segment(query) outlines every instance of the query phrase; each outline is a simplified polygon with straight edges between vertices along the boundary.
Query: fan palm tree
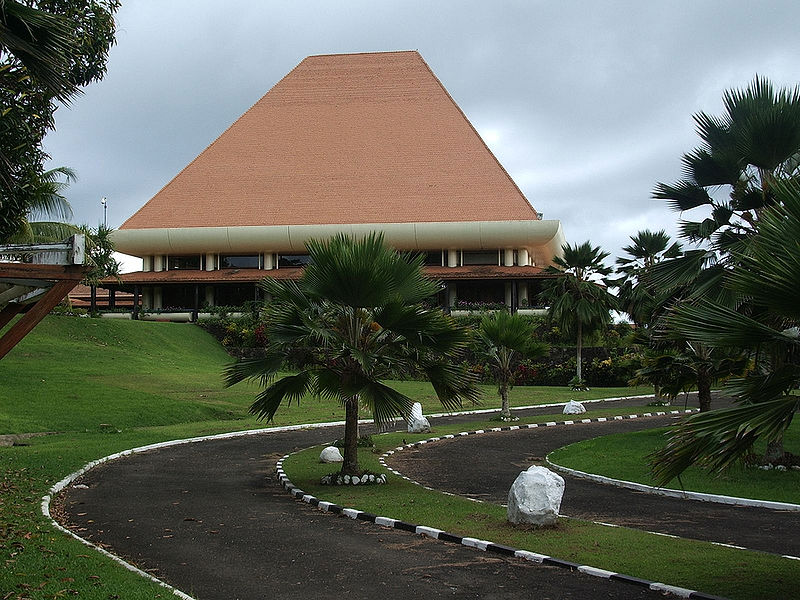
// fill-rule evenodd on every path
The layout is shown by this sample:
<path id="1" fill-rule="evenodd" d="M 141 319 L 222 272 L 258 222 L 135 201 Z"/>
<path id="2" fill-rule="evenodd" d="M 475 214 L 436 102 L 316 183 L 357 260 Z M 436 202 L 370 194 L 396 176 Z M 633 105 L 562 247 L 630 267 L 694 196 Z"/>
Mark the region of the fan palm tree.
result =
<path id="1" fill-rule="evenodd" d="M 501 398 L 501 418 L 511 420 L 511 414 L 508 395 L 509 389 L 514 385 L 514 372 L 520 361 L 525 358 L 537 358 L 547 354 L 548 345 L 534 340 L 534 326 L 531 321 L 518 314 L 511 314 L 504 311 L 500 311 L 483 317 L 477 335 L 478 347 L 490 362 L 498 385 L 498 392 Z"/>
<path id="2" fill-rule="evenodd" d="M 657 306 L 656 291 L 648 281 L 648 275 L 654 266 L 664 260 L 677 258 L 681 253 L 682 246 L 679 242 L 671 242 L 670 237 L 663 229 L 656 232 L 646 229 L 630 237 L 632 243 L 622 249 L 629 255 L 616 259 L 618 278 L 608 283 L 617 288 L 620 306 L 631 318 L 638 327 L 647 327 Z"/>
<path id="3" fill-rule="evenodd" d="M 10 231 L 4 235 L 0 231 L 0 241 L 15 243 L 44 243 L 61 241 L 78 232 L 78 228 L 65 222 L 72 218 L 72 209 L 64 194 L 70 183 L 76 180 L 76 173 L 68 167 L 58 167 L 44 172 L 35 178 L 25 191 L 28 197 L 28 212 L 16 219 L 16 231 Z M 38 220 L 42 218 L 48 218 L 56 220 Z"/>
<path id="4" fill-rule="evenodd" d="M 13 0 L 0 0 L 0 49 L 11 53 L 27 68 L 30 73 L 53 97 L 66 101 L 79 92 L 78 87 L 68 76 L 74 51 L 75 39 L 75 26 L 67 18 L 38 9 Z"/>
<path id="5" fill-rule="evenodd" d="M 583 337 L 607 326 L 611 319 L 610 311 L 617 308 L 616 298 L 603 286 L 597 280 L 610 274 L 612 269 L 604 265 L 603 261 L 610 253 L 601 251 L 599 247 L 593 247 L 588 241 L 574 247 L 567 243 L 562 246 L 562 255 L 553 257 L 554 266 L 548 267 L 548 272 L 559 276 L 553 278 L 541 294 L 542 301 L 549 306 L 549 317 L 568 335 L 573 335 L 576 340 L 576 359 L 577 363 L 575 385 L 582 386 L 582 349 Z"/>
<path id="6" fill-rule="evenodd" d="M 671 327 L 681 335 L 711 347 L 726 348 L 745 348 L 768 358 L 757 361 L 753 372 L 731 382 L 727 389 L 739 399 L 740 406 L 691 417 L 672 434 L 667 445 L 652 456 L 653 473 L 663 485 L 696 461 L 714 471 L 722 470 L 743 456 L 758 438 L 767 439 L 769 459 L 781 458 L 783 433 L 800 407 L 800 396 L 791 393 L 800 385 L 800 246 L 796 242 L 800 237 L 800 183 L 775 181 L 770 189 L 777 201 L 760 215 L 755 233 L 744 248 L 734 253 L 736 264 L 727 277 L 726 286 L 748 301 L 734 307 L 708 301 L 678 306 L 669 317 Z"/>
<path id="7" fill-rule="evenodd" d="M 267 342 L 265 358 L 234 363 L 226 371 L 227 386 L 248 379 L 258 379 L 265 387 L 249 409 L 253 414 L 270 421 L 282 403 L 298 402 L 306 393 L 337 401 L 345 407 L 346 417 L 343 474 L 359 475 L 357 451 L 359 406 L 367 408 L 378 426 L 385 426 L 396 416 L 408 416 L 413 400 L 382 382 L 420 371 L 428 377 L 439 399 L 446 408 L 455 408 L 465 401 L 477 401 L 477 388 L 463 365 L 453 360 L 468 342 L 469 334 L 439 310 L 426 308 L 421 302 L 439 291 L 439 284 L 426 278 L 421 271 L 422 258 L 401 254 L 385 246 L 382 235 L 373 234 L 357 241 L 341 234 L 327 241 L 310 241 L 307 246 L 311 260 L 298 283 L 265 279 L 259 285 L 273 297 L 267 312 Z M 295 374 L 279 377 L 279 371 L 290 358 L 298 370 Z"/>

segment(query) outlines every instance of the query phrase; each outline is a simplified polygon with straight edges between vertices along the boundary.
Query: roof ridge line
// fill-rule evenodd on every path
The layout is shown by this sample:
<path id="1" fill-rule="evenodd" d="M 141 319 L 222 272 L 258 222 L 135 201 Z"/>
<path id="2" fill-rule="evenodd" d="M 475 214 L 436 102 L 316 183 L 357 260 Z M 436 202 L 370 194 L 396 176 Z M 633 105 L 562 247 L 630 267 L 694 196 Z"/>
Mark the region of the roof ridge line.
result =
<path id="1" fill-rule="evenodd" d="M 489 154 L 508 179 L 513 186 L 519 193 L 533 213 L 535 220 L 539 220 L 538 213 L 526 196 L 490 148 L 456 101 L 422 56 L 417 51 L 417 54 L 423 64 L 447 97 L 457 110 L 465 122 L 476 135 Z"/>

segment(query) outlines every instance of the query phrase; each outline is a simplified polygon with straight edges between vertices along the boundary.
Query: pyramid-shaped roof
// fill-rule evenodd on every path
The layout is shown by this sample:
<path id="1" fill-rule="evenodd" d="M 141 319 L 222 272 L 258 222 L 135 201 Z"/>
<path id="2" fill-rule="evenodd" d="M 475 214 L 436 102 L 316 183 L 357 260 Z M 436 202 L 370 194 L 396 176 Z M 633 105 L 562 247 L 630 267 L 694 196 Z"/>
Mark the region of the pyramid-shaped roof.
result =
<path id="1" fill-rule="evenodd" d="M 311 56 L 300 63 L 125 223 L 120 229 L 197 227 L 477 221 L 496 220 L 537 220 L 536 213 L 417 51 Z"/>

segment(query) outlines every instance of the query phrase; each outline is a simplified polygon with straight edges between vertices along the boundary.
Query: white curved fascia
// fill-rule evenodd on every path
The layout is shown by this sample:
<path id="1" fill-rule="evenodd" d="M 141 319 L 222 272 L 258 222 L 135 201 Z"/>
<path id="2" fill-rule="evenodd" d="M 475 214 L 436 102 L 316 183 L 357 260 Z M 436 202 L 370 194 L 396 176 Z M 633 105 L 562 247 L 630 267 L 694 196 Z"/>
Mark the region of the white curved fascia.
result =
<path id="1" fill-rule="evenodd" d="M 313 238 L 326 240 L 339 232 L 359 237 L 375 232 L 383 233 L 388 244 L 400 250 L 432 250 L 443 249 L 488 250 L 500 248 L 529 248 L 535 252 L 540 262 L 560 252 L 564 237 L 559 220 L 531 221 L 498 221 L 353 224 L 299 225 L 128 229 L 116 230 L 112 234 L 117 251 L 134 256 L 161 254 L 225 253 L 232 252 L 258 253 L 268 251 L 282 253 L 304 253 L 307 241 Z"/>

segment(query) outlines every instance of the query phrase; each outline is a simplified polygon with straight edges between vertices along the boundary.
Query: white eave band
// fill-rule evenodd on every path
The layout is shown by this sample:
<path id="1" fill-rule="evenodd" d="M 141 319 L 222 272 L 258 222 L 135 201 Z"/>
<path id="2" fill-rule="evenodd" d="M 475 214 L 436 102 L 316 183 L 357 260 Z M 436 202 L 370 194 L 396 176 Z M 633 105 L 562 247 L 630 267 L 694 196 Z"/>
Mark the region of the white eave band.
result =
<path id="1" fill-rule="evenodd" d="M 310 238 L 327 239 L 338 233 L 346 233 L 358 238 L 373 232 L 382 232 L 388 244 L 400 250 L 426 250 L 443 249 L 490 250 L 500 248 L 538 248 L 548 256 L 560 254 L 560 249 L 565 240 L 560 222 L 556 220 L 443 222 L 305 225 L 124 229 L 114 231 L 112 235 L 117 251 L 136 256 L 159 254 L 187 254 L 211 252 L 222 253 L 232 252 L 253 253 L 267 251 L 282 253 L 306 253 L 305 244 Z"/>

